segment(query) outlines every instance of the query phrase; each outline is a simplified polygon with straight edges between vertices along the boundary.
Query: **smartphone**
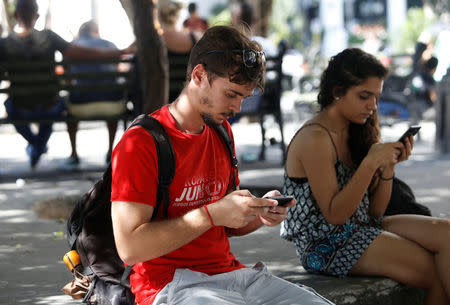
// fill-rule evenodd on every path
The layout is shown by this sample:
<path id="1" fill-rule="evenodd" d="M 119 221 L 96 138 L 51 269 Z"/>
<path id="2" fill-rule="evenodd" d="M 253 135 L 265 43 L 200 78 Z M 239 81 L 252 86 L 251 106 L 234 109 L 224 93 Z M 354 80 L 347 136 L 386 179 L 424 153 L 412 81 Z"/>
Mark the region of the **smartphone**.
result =
<path id="1" fill-rule="evenodd" d="M 404 138 L 411 136 L 413 136 L 418 133 L 419 129 L 420 131 L 421 126 L 417 125 L 411 125 L 408 130 L 400 137 L 398 141 L 400 142 L 404 142 Z"/>
<path id="2" fill-rule="evenodd" d="M 290 201 L 294 199 L 294 196 L 278 195 L 280 196 L 275 196 L 263 197 L 266 199 L 270 199 L 277 200 L 278 202 L 278 206 L 283 206 L 290 202 Z"/>

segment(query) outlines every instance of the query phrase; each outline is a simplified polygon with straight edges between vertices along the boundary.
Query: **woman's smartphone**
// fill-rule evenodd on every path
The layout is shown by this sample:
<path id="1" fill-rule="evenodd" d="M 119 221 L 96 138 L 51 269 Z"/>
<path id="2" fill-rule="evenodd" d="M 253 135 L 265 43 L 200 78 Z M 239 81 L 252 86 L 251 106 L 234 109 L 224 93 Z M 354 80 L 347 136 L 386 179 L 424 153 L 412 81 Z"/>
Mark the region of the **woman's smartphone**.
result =
<path id="1" fill-rule="evenodd" d="M 398 141 L 404 143 L 404 139 L 407 137 L 413 136 L 418 133 L 419 129 L 420 131 L 421 126 L 417 125 L 411 125 L 408 130 L 400 137 Z"/>

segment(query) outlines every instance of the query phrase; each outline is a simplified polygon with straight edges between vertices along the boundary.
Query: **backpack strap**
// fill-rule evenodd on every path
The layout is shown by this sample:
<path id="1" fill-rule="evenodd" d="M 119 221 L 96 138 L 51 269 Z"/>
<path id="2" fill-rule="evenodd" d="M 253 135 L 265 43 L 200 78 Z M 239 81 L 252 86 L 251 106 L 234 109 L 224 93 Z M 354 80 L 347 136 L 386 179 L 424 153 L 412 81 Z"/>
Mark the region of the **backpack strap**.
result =
<path id="1" fill-rule="evenodd" d="M 235 155 L 233 141 L 225 126 L 223 124 L 219 124 L 221 125 L 218 125 L 214 128 L 221 138 L 225 144 L 227 148 L 230 157 L 231 163 L 231 172 L 229 180 L 231 180 L 232 190 L 236 190 L 236 176 L 235 172 L 237 169 L 238 165 L 238 161 Z"/>
<path id="2" fill-rule="evenodd" d="M 175 173 L 175 157 L 172 145 L 169 136 L 161 123 L 156 119 L 150 115 L 142 114 L 135 119 L 130 126 L 140 126 L 146 129 L 154 138 L 158 160 L 158 181 L 159 179 L 157 194 L 157 200 L 152 220 L 156 215 L 162 201 L 163 205 L 163 216 L 166 220 L 168 217 L 168 210 L 170 201 L 168 189 L 171 183 Z"/>

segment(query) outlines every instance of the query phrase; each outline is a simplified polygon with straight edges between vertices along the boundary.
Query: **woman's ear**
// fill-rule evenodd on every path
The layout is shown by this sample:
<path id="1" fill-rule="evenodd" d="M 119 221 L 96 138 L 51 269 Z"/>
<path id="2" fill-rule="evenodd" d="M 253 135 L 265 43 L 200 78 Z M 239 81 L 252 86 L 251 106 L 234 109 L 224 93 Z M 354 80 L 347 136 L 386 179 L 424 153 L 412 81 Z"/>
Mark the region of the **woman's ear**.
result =
<path id="1" fill-rule="evenodd" d="M 333 95 L 333 99 L 335 100 L 339 100 L 342 97 L 343 93 L 342 87 L 335 86 L 337 87 L 334 87 L 332 91 Z"/>

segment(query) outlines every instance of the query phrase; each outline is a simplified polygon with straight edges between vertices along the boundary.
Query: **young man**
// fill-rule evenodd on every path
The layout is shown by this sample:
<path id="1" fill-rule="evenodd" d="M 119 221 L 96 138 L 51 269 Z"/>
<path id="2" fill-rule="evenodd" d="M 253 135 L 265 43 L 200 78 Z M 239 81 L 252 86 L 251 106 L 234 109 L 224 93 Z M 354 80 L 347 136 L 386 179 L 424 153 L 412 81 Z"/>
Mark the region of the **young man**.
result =
<path id="1" fill-rule="evenodd" d="M 112 216 L 115 239 L 119 255 L 127 265 L 135 265 L 129 279 L 138 305 L 176 304 L 332 304 L 311 290 L 305 289 L 269 274 L 262 262 L 248 269 L 238 261 L 230 251 L 228 236 L 249 234 L 263 225 L 274 226 L 286 218 L 287 206 L 295 205 L 294 200 L 285 207 L 278 207 L 276 201 L 252 196 L 248 190 L 237 190 L 230 193 L 230 179 L 233 170 L 238 185 L 237 169 L 232 168 L 226 146 L 212 127 L 222 123 L 231 135 L 231 128 L 226 119 L 240 111 L 242 99 L 252 94 L 255 87 L 262 87 L 264 79 L 264 55 L 260 46 L 232 27 L 220 26 L 209 28 L 192 50 L 188 65 L 186 86 L 176 101 L 151 114 L 163 124 L 171 139 L 175 154 L 176 169 L 174 178 L 169 188 L 170 204 L 167 220 L 163 219 L 161 208 L 155 219 L 151 221 L 155 205 L 158 180 L 157 155 L 153 138 L 140 126 L 127 131 L 113 151 L 112 211 Z M 266 195 L 277 195 L 279 191 L 271 191 Z"/>

